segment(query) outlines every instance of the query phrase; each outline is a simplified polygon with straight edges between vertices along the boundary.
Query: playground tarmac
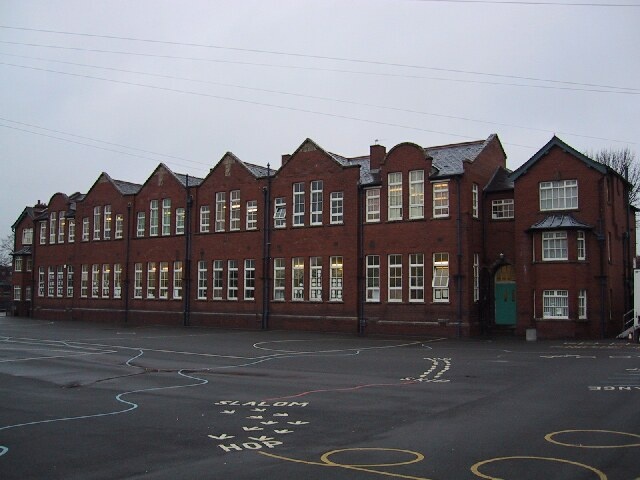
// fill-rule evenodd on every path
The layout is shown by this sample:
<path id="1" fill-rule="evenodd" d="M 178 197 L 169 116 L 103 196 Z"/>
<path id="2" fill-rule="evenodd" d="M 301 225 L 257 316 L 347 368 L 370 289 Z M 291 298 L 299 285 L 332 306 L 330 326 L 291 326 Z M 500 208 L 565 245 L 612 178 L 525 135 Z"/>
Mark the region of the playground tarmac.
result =
<path id="1" fill-rule="evenodd" d="M 620 341 L 527 341 L 515 338 L 448 340 L 437 338 L 382 337 L 273 331 L 240 331 L 197 328 L 133 327 L 1 317 L 0 326 L 0 479 L 13 479 L 413 479 L 454 480 L 489 479 L 522 480 L 533 479 L 640 480 L 640 345 Z"/>

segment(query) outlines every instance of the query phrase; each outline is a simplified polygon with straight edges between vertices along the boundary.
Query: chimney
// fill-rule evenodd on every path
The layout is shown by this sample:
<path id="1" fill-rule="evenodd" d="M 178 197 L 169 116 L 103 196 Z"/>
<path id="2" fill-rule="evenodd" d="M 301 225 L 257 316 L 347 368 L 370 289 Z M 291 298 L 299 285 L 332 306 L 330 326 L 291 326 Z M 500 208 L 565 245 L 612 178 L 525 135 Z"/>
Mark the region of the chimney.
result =
<path id="1" fill-rule="evenodd" d="M 283 154 L 282 157 L 281 166 L 284 166 L 290 160 L 291 156 L 291 154 Z"/>
<path id="2" fill-rule="evenodd" d="M 378 170 L 386 155 L 386 148 L 382 145 L 375 144 L 370 146 L 370 170 Z"/>

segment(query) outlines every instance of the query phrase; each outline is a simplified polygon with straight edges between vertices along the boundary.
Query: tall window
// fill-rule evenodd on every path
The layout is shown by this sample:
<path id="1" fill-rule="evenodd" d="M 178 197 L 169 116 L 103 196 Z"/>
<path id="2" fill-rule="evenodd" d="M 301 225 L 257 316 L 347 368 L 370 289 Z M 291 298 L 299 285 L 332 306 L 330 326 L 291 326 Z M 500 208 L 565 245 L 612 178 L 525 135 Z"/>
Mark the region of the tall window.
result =
<path id="1" fill-rule="evenodd" d="M 151 299 L 156 298 L 156 286 L 157 282 L 156 263 L 154 262 L 148 262 L 147 277 L 147 298 Z"/>
<path id="2" fill-rule="evenodd" d="M 402 302 L 402 255 L 393 254 L 388 256 L 388 302 Z"/>
<path id="3" fill-rule="evenodd" d="M 567 233 L 564 231 L 559 231 L 555 232 L 542 232 L 542 257 L 543 261 L 569 260 L 568 259 Z"/>
<path id="4" fill-rule="evenodd" d="M 74 243 L 75 241 L 75 219 L 71 218 L 68 221 L 68 242 L 70 243 Z"/>
<path id="5" fill-rule="evenodd" d="M 579 319 L 586 319 L 587 317 L 587 290 L 584 290 L 584 289 L 579 291 L 578 298 L 578 311 Z"/>
<path id="6" fill-rule="evenodd" d="M 293 257 L 292 260 L 292 300 L 297 301 L 304 301 L 304 257 Z"/>
<path id="7" fill-rule="evenodd" d="M 14 271 L 17 272 L 21 272 L 23 267 L 23 257 L 19 256 L 15 256 L 17 257 L 14 257 Z"/>
<path id="8" fill-rule="evenodd" d="M 274 228 L 286 228 L 286 205 L 284 197 L 279 197 L 275 198 L 274 207 Z"/>
<path id="9" fill-rule="evenodd" d="M 168 262 L 159 262 L 159 299 L 168 299 L 169 285 L 169 269 Z"/>
<path id="10" fill-rule="evenodd" d="M 73 297 L 74 293 L 74 268 L 72 265 L 68 265 L 67 268 L 67 279 L 66 296 L 69 297 Z"/>
<path id="11" fill-rule="evenodd" d="M 200 232 L 203 233 L 209 232 L 210 226 L 210 209 L 208 205 L 204 205 L 200 207 Z"/>
<path id="12" fill-rule="evenodd" d="M 578 180 L 561 180 L 557 181 L 542 182 L 539 184 L 540 206 L 540 210 L 544 211 L 551 210 L 566 210 L 578 208 Z"/>
<path id="13" fill-rule="evenodd" d="M 433 218 L 449 217 L 449 186 L 447 182 L 442 182 L 438 183 L 432 183 L 433 193 Z"/>
<path id="14" fill-rule="evenodd" d="M 472 214 L 474 218 L 478 218 L 479 216 L 479 188 L 478 184 L 474 183 L 473 182 L 472 189 Z"/>
<path id="15" fill-rule="evenodd" d="M 40 221 L 39 236 L 39 241 L 40 245 L 45 245 L 47 242 L 47 223 L 46 221 L 42 221 L 41 223 Z"/>
<path id="16" fill-rule="evenodd" d="M 343 301 L 343 256 L 332 256 L 330 259 L 330 301 Z"/>
<path id="17" fill-rule="evenodd" d="M 322 301 L 322 257 L 310 257 L 310 283 L 309 300 L 314 301 Z"/>
<path id="18" fill-rule="evenodd" d="M 227 275 L 228 273 L 227 292 L 227 300 L 238 300 L 238 260 L 228 260 L 228 268 Z"/>
<path id="19" fill-rule="evenodd" d="M 433 302 L 449 302 L 449 253 L 433 253 L 433 278 L 432 282 L 433 294 Z"/>
<path id="20" fill-rule="evenodd" d="M 224 271 L 223 273 L 224 264 L 223 260 L 215 260 L 213 263 L 213 299 L 218 300 L 223 299 L 224 285 Z"/>
<path id="21" fill-rule="evenodd" d="M 283 301 L 285 298 L 285 258 L 274 258 L 274 271 L 273 298 L 274 300 Z"/>
<path id="22" fill-rule="evenodd" d="M 183 266 L 182 261 L 174 261 L 173 266 L 173 290 L 172 299 L 182 299 L 183 279 Z"/>
<path id="23" fill-rule="evenodd" d="M 22 290 L 20 286 L 16 285 L 14 287 L 14 293 L 13 300 L 16 301 L 21 301 L 21 296 Z"/>
<path id="24" fill-rule="evenodd" d="M 114 264 L 113 287 L 113 298 L 120 299 L 122 295 L 122 264 Z"/>
<path id="25" fill-rule="evenodd" d="M 409 195 L 409 219 L 419 219 L 424 218 L 424 170 L 409 171 L 409 186 L 410 190 Z"/>
<path id="26" fill-rule="evenodd" d="M 577 234 L 577 244 L 578 260 L 585 260 L 586 258 L 586 243 L 585 232 L 583 231 L 578 231 Z"/>
<path id="27" fill-rule="evenodd" d="M 134 298 L 141 299 L 143 296 L 143 267 L 142 263 L 136 263 L 134 267 Z"/>
<path id="28" fill-rule="evenodd" d="M 403 215 L 402 208 L 402 173 L 400 172 L 388 173 L 388 221 L 401 220 Z"/>
<path id="29" fill-rule="evenodd" d="M 226 192 L 217 192 L 216 195 L 215 225 L 215 232 L 221 232 L 225 231 L 226 203 Z"/>
<path id="30" fill-rule="evenodd" d="M 323 201 L 323 181 L 321 180 L 311 181 L 311 218 L 310 225 L 322 225 Z"/>
<path id="31" fill-rule="evenodd" d="M 88 290 L 89 274 L 88 265 L 82 265 L 81 268 L 81 297 L 84 298 L 88 297 Z"/>
<path id="32" fill-rule="evenodd" d="M 24 228 L 22 232 L 22 244 L 25 245 L 31 245 L 33 242 L 33 228 Z"/>
<path id="33" fill-rule="evenodd" d="M 123 214 L 116 214 L 115 219 L 115 238 L 117 239 L 121 239 L 123 238 L 124 226 L 124 218 Z"/>
<path id="34" fill-rule="evenodd" d="M 240 206 L 241 206 L 240 199 L 240 190 L 234 190 L 230 192 L 230 230 L 235 231 L 240 230 L 240 221 L 241 217 Z"/>
<path id="35" fill-rule="evenodd" d="M 244 300 L 255 300 L 255 259 L 245 259 L 244 266 Z"/>
<path id="36" fill-rule="evenodd" d="M 57 212 L 51 212 L 50 215 L 49 236 L 49 243 L 53 245 L 56 241 L 57 221 Z"/>
<path id="37" fill-rule="evenodd" d="M 366 302 L 380 302 L 380 257 L 377 255 L 368 255 L 366 258 Z"/>
<path id="38" fill-rule="evenodd" d="M 111 273 L 109 264 L 102 264 L 102 272 L 101 289 L 103 298 L 108 298 L 110 294 L 110 273 Z"/>
<path id="39" fill-rule="evenodd" d="M 145 233 L 145 228 L 146 221 L 145 216 L 146 216 L 145 212 L 137 212 L 136 236 L 139 237 L 144 237 Z"/>
<path id="40" fill-rule="evenodd" d="M 380 222 L 380 188 L 366 189 L 366 222 Z"/>
<path id="41" fill-rule="evenodd" d="M 60 211 L 58 217 L 58 243 L 64 243 L 65 234 L 66 222 L 65 217 L 65 213 L 64 211 Z"/>
<path id="42" fill-rule="evenodd" d="M 473 257 L 473 301 L 478 302 L 480 298 L 480 254 L 475 253 Z"/>
<path id="43" fill-rule="evenodd" d="M 166 198 L 162 200 L 162 235 L 166 236 L 171 234 L 171 199 Z"/>
<path id="44" fill-rule="evenodd" d="M 59 297 L 63 297 L 65 288 L 64 287 L 64 270 L 62 265 L 61 265 L 57 267 L 56 278 L 56 296 Z"/>
<path id="45" fill-rule="evenodd" d="M 92 264 L 91 294 L 92 298 L 98 298 L 100 295 L 100 264 Z"/>
<path id="46" fill-rule="evenodd" d="M 543 290 L 543 318 L 556 319 L 567 319 L 569 315 L 568 300 L 568 290 Z"/>
<path id="47" fill-rule="evenodd" d="M 38 268 L 38 296 L 40 297 L 44 297 L 45 295 L 45 268 L 42 266 Z"/>
<path id="48" fill-rule="evenodd" d="M 503 219 L 510 219 L 514 218 L 514 199 L 503 199 L 499 200 L 492 200 L 492 219 L 496 220 Z"/>
<path id="49" fill-rule="evenodd" d="M 159 220 L 159 207 L 158 200 L 150 200 L 150 217 L 149 236 L 158 236 Z"/>
<path id="50" fill-rule="evenodd" d="M 95 206 L 93 216 L 93 240 L 100 240 L 101 236 L 101 206 Z"/>
<path id="51" fill-rule="evenodd" d="M 257 211 L 258 209 L 257 200 L 246 201 L 246 230 L 256 230 L 258 223 L 258 216 Z"/>
<path id="52" fill-rule="evenodd" d="M 185 208 L 180 207 L 182 208 L 176 208 L 176 229 L 175 231 L 176 235 L 183 235 L 185 232 Z"/>
<path id="53" fill-rule="evenodd" d="M 409 302 L 424 302 L 424 255 L 421 253 L 409 255 Z"/>
<path id="54" fill-rule="evenodd" d="M 344 196 L 343 192 L 331 192 L 331 213 L 330 224 L 343 224 L 344 208 Z"/>
<path id="55" fill-rule="evenodd" d="M 305 204 L 305 200 L 304 183 L 300 182 L 301 183 L 294 183 L 293 186 L 293 226 L 304 226 Z"/>
<path id="56" fill-rule="evenodd" d="M 201 259 L 198 263 L 198 282 L 197 299 L 203 300 L 207 300 L 207 288 L 208 290 L 207 281 L 207 262 Z"/>
<path id="57" fill-rule="evenodd" d="M 111 239 L 112 214 L 111 205 L 105 205 L 103 208 L 104 216 L 103 221 L 104 225 L 104 229 L 103 238 L 106 239 Z"/>

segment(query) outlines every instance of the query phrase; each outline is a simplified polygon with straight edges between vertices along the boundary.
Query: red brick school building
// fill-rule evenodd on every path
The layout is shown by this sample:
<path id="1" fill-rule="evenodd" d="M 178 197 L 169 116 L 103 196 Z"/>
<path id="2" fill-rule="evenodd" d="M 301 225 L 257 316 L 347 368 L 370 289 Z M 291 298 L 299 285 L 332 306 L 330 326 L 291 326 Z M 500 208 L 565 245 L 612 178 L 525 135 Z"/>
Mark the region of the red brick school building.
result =
<path id="1" fill-rule="evenodd" d="M 534 327 L 538 338 L 602 338 L 620 334 L 624 315 L 632 309 L 633 260 L 635 253 L 635 211 L 628 201 L 629 185 L 621 175 L 594 161 L 555 137 L 513 173 L 506 169 L 506 155 L 496 134 L 485 140 L 433 147 L 402 143 L 388 150 L 380 145 L 371 146 L 367 156 L 348 158 L 329 152 L 307 138 L 292 155 L 283 155 L 280 168 L 257 167 L 227 152 L 204 179 L 175 173 L 161 163 L 143 185 L 113 179 L 103 172 L 86 193 L 55 193 L 49 201 L 25 208 L 15 223 L 13 306 L 15 315 L 44 319 L 244 328 L 296 329 L 365 333 L 473 336 L 502 329 L 521 335 Z"/>

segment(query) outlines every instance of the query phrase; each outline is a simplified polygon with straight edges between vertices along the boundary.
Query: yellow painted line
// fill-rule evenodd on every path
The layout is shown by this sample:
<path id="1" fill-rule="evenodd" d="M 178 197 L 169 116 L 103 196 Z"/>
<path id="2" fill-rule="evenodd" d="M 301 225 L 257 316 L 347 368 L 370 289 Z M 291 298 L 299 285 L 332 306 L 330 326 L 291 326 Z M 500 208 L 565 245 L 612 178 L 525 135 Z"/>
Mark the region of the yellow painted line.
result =
<path id="1" fill-rule="evenodd" d="M 567 447 L 581 448 L 602 449 L 625 448 L 636 447 L 640 447 L 640 435 L 626 432 L 613 431 L 607 430 L 562 430 L 564 431 L 553 432 L 545 435 L 545 438 L 548 442 Z M 565 434 L 571 434 L 574 433 L 602 433 L 633 437 L 637 443 L 631 443 L 616 445 L 587 445 L 583 443 L 565 443 L 554 439 L 555 436 Z"/>
<path id="2" fill-rule="evenodd" d="M 500 477 L 494 477 L 484 474 L 479 471 L 479 468 L 490 463 L 508 460 L 537 460 L 562 463 L 573 465 L 590 471 L 597 475 L 599 480 L 607 480 L 607 476 L 601 471 L 591 466 L 563 459 L 548 457 L 524 456 L 511 456 L 509 457 L 501 457 L 487 460 L 474 464 L 471 468 L 472 473 L 481 478 L 492 480 L 506 480 Z"/>

